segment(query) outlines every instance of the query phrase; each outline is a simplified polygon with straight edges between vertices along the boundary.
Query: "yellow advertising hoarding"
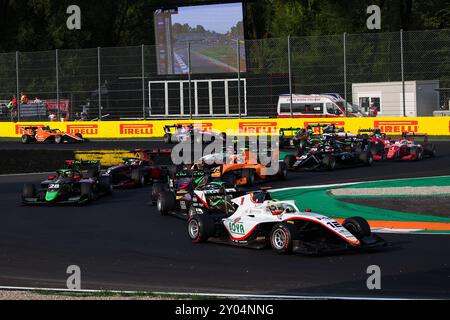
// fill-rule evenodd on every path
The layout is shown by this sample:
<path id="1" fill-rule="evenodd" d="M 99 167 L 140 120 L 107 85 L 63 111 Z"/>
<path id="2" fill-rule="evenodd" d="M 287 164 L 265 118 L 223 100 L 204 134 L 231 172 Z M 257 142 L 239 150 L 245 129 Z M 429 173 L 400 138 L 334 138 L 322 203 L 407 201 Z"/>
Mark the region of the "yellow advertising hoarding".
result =
<path id="1" fill-rule="evenodd" d="M 192 120 L 157 120 L 135 121 L 109 121 L 87 122 L 36 122 L 0 123 L 0 137 L 15 137 L 19 138 L 22 134 L 22 127 L 29 126 L 48 126 L 52 128 L 71 133 L 81 133 L 84 137 L 93 139 L 150 138 L 161 138 L 164 134 L 164 126 L 176 124 L 186 125 L 191 123 L 205 131 L 225 132 L 229 135 L 277 134 L 279 128 L 294 127 L 303 127 L 308 124 L 325 123 L 334 123 L 340 127 L 344 127 L 346 131 L 356 132 L 360 129 L 380 128 L 382 132 L 393 135 L 399 135 L 403 132 L 425 133 L 430 135 L 443 136 L 450 136 L 450 117 L 417 117 L 399 118 L 369 117 L 367 118 L 292 118 L 254 119 L 214 119 Z"/>

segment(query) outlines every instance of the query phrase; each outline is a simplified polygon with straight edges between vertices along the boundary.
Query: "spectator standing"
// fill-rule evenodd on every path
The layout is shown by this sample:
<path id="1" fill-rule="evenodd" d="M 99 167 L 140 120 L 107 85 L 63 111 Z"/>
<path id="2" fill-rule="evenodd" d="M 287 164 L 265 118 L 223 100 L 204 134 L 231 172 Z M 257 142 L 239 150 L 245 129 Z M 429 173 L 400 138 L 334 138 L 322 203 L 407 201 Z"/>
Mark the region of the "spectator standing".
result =
<path id="1" fill-rule="evenodd" d="M 54 112 L 50 113 L 48 117 L 50 122 L 51 122 L 55 121 L 55 117 L 56 117 L 54 113 L 52 113 Z"/>
<path id="2" fill-rule="evenodd" d="M 26 95 L 22 92 L 21 93 L 21 104 L 26 104 L 28 103 L 28 99 Z"/>

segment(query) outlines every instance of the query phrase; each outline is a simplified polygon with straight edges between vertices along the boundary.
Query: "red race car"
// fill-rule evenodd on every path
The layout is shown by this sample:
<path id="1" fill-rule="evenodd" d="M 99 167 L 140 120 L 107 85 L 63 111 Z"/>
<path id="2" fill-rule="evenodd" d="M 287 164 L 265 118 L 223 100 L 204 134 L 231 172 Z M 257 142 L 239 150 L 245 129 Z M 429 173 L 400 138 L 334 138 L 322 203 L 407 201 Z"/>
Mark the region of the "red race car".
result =
<path id="1" fill-rule="evenodd" d="M 398 140 L 392 142 L 387 153 L 387 160 L 411 160 L 418 161 L 422 160 L 425 156 L 432 157 L 436 157 L 436 146 L 428 142 L 428 136 L 425 134 L 415 134 L 403 133 L 402 137 L 396 139 Z M 415 143 L 415 137 L 423 137 L 424 139 L 423 143 Z"/>
<path id="2" fill-rule="evenodd" d="M 171 150 L 160 150 L 156 149 L 152 150 L 137 149 L 133 151 L 136 157 L 124 158 L 123 163 L 109 168 L 107 170 L 105 174 L 111 176 L 112 184 L 114 188 L 126 188 L 141 187 L 145 185 L 159 180 L 163 177 L 167 176 Z M 158 156 L 163 156 L 167 154 L 167 165 L 161 164 L 163 161 L 162 157 L 157 159 Z"/>
<path id="3" fill-rule="evenodd" d="M 377 161 L 386 160 L 387 158 L 387 154 L 392 143 L 391 138 L 387 137 L 385 133 L 382 133 L 380 129 L 359 129 L 358 132 L 359 137 L 367 139 L 369 145 L 369 149 L 373 156 L 373 160 Z"/>

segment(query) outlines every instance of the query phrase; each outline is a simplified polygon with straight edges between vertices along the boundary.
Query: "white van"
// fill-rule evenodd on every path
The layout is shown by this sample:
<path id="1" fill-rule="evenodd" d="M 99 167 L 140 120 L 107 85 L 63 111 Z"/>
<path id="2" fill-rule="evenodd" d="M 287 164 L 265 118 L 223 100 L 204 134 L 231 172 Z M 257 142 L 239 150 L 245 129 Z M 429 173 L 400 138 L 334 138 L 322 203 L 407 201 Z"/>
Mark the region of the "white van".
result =
<path id="1" fill-rule="evenodd" d="M 329 93 L 325 94 L 318 94 L 304 95 L 292 94 L 292 116 L 297 117 L 341 117 L 348 116 L 359 117 L 363 116 L 358 107 L 345 102 L 345 101 L 339 94 L 333 93 Z M 278 118 L 291 117 L 291 96 L 288 94 L 284 94 L 279 96 L 277 108 Z"/>

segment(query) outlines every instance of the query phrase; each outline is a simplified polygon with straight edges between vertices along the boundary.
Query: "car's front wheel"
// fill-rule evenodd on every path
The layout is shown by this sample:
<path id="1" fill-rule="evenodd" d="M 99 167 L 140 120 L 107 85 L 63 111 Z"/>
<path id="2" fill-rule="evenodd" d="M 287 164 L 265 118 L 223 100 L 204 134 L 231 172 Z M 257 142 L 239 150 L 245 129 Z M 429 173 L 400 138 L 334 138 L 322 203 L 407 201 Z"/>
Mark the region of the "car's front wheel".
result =
<path id="1" fill-rule="evenodd" d="M 171 211 L 175 209 L 175 197 L 173 193 L 169 191 L 164 191 L 159 194 L 157 201 L 157 208 L 161 215 L 166 215 Z"/>
<path id="2" fill-rule="evenodd" d="M 342 225 L 352 234 L 357 238 L 360 239 L 371 235 L 371 230 L 370 226 L 367 221 L 367 220 L 361 217 L 353 217 L 345 219 Z"/>
<path id="3" fill-rule="evenodd" d="M 28 183 L 23 186 L 22 197 L 23 199 L 27 198 L 31 198 L 35 196 L 35 192 L 36 193 L 34 184 Z"/>

